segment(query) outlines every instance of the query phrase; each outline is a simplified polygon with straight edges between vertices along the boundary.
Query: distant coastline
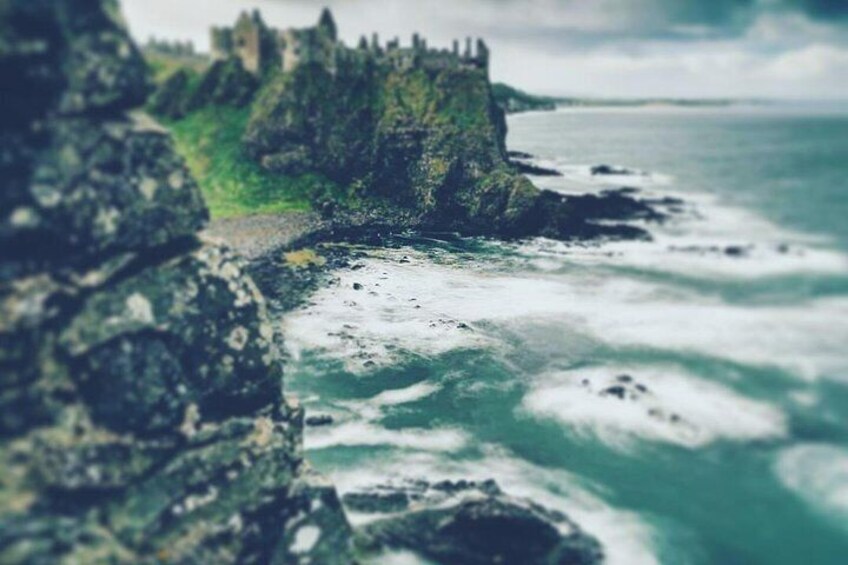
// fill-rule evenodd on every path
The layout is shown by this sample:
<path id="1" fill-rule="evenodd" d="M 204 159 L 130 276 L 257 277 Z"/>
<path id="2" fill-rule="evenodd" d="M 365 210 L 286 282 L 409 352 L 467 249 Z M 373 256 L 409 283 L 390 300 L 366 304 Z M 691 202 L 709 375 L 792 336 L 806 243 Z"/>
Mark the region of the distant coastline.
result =
<path id="1" fill-rule="evenodd" d="M 705 107 L 725 107 L 743 104 L 750 105 L 760 105 L 769 103 L 763 99 L 703 98 L 667 98 L 661 97 L 639 98 L 624 98 L 549 96 L 532 94 L 503 83 L 493 83 L 493 94 L 497 102 L 508 114 L 512 114 L 530 111 L 552 111 L 559 108 L 574 107 L 690 107 L 694 108 Z"/>

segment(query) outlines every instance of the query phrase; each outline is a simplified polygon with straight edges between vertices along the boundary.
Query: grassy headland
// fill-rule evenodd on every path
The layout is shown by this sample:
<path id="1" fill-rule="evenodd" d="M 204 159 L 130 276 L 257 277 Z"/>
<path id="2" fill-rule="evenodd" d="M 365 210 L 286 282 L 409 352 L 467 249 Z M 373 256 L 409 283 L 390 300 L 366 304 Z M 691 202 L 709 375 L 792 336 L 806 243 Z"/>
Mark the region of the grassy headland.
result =
<path id="1" fill-rule="evenodd" d="M 159 116 L 165 125 L 172 132 L 178 153 L 183 157 L 200 187 L 213 218 L 231 217 L 252 214 L 310 210 L 316 202 L 338 197 L 339 187 L 319 174 L 282 175 L 269 172 L 246 154 L 242 140 L 251 112 L 250 106 L 239 107 L 228 103 L 197 104 L 197 109 L 191 103 L 205 96 L 200 90 L 209 87 L 203 83 L 204 69 L 196 67 L 185 60 L 147 54 L 147 61 L 156 83 L 162 85 L 181 71 L 189 78 L 179 92 L 186 111 L 175 117 Z"/>
<path id="2" fill-rule="evenodd" d="M 190 170 L 199 183 L 213 218 L 259 213 L 275 213 L 294 210 L 306 210 L 310 208 L 310 202 L 307 196 L 320 180 L 311 175 L 296 178 L 270 174 L 244 155 L 241 138 L 249 113 L 247 108 L 240 109 L 223 106 L 202 108 L 184 117 L 167 124 L 174 136 L 178 152 L 184 157 Z"/>

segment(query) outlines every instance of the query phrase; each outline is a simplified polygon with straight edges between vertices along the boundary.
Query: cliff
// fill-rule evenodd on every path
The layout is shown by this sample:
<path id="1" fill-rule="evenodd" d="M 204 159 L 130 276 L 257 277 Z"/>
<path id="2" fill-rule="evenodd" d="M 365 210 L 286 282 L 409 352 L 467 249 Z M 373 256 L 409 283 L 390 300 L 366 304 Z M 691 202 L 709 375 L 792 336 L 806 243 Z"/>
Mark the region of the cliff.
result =
<path id="1" fill-rule="evenodd" d="M 287 175 L 316 171 L 338 183 L 355 187 L 358 196 L 415 211 L 424 226 L 459 230 L 468 233 L 492 233 L 517 234 L 526 229 L 538 192 L 527 179 L 516 174 L 507 163 L 505 148 L 505 122 L 492 97 L 486 71 L 479 68 L 399 69 L 364 58 L 340 66 L 334 74 L 318 65 L 307 65 L 273 76 L 258 94 L 244 138 L 249 154 L 268 170 Z"/>
<path id="2" fill-rule="evenodd" d="M 501 86 L 492 87 L 488 77 L 489 50 L 481 40 L 474 54 L 470 39 L 462 55 L 456 41 L 453 51 L 426 48 L 426 41 L 414 34 L 411 47 L 402 47 L 396 39 L 382 47 L 375 38 L 370 44 L 363 38 L 357 48 L 349 48 L 338 42 L 332 16 L 326 10 L 316 28 L 276 31 L 266 26 L 258 13 L 242 15 L 235 29 L 213 29 L 216 61 L 202 77 L 193 77 L 190 70 L 177 71 L 163 82 L 148 107 L 167 121 L 214 211 L 266 211 L 313 208 L 327 213 L 335 210 L 338 223 L 365 224 L 392 228 L 393 218 L 400 218 L 395 227 L 448 230 L 470 235 L 577 237 L 646 237 L 642 229 L 596 221 L 581 214 L 583 207 L 556 193 L 536 189 L 522 173 L 533 169 L 525 163 L 511 163 L 505 147 L 506 125 Z M 222 139 L 242 138 L 240 146 L 223 159 L 214 145 L 206 148 L 210 130 Z M 211 166 L 241 174 L 207 175 L 203 169 Z M 264 45 L 278 41 L 273 57 Z M 248 46 L 242 50 L 232 48 L 236 43 Z"/>
<path id="3" fill-rule="evenodd" d="M 308 469 L 302 454 L 302 411 L 283 396 L 277 336 L 267 316 L 265 304 L 239 258 L 223 247 L 201 241 L 196 234 L 209 216 L 198 189 L 166 131 L 137 110 L 149 91 L 145 64 L 125 32 L 115 0 L 84 2 L 13 0 L 0 4 L 0 71 L 5 87 L 0 161 L 0 347 L 0 563 L 238 563 L 350 562 L 349 528 L 334 490 Z"/>

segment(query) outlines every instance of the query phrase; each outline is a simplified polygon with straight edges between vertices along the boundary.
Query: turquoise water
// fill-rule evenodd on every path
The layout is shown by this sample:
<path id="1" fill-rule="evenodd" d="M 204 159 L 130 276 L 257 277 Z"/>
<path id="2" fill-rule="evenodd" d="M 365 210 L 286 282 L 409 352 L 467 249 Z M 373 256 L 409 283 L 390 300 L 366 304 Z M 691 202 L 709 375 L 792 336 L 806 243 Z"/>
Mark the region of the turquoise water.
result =
<path id="1" fill-rule="evenodd" d="M 582 110 L 520 115 L 510 120 L 509 147 L 535 154 L 541 164 L 561 169 L 563 178 L 533 179 L 542 186 L 567 193 L 593 192 L 624 185 L 639 187 L 645 197 L 677 196 L 687 203 L 674 221 L 646 227 L 655 235 L 652 242 L 570 245 L 544 240 L 509 243 L 468 239 L 397 238 L 382 248 L 364 248 L 352 268 L 339 270 L 334 284 L 315 293 L 309 305 L 280 321 L 291 357 L 286 385 L 312 413 L 333 414 L 335 425 L 307 430 L 306 445 L 313 464 L 333 478 L 341 491 L 408 478 L 495 478 L 506 491 L 563 511 L 601 540 L 609 563 L 843 563 L 848 550 L 848 257 L 848 114 L 838 109 L 772 107 L 692 110 Z M 641 174 L 617 177 L 592 177 L 589 166 L 602 163 L 624 166 Z M 727 255 L 726 246 L 743 246 L 744 256 Z M 623 398 L 609 391 L 620 385 Z"/>

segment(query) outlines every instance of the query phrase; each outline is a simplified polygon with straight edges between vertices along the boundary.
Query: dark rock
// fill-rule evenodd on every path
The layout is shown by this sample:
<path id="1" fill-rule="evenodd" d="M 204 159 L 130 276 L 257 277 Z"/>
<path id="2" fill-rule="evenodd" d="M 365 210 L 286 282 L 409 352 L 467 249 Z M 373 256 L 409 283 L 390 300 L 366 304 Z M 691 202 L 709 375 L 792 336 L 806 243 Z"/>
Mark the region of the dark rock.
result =
<path id="1" fill-rule="evenodd" d="M 363 285 L 357 282 L 354 282 L 352 286 L 354 290 L 361 290 L 364 288 Z"/>
<path id="2" fill-rule="evenodd" d="M 748 249 L 741 246 L 733 246 L 726 246 L 724 249 L 724 254 L 731 257 L 745 257 L 748 253 Z"/>
<path id="3" fill-rule="evenodd" d="M 559 239 L 590 239 L 599 238 L 622 239 L 650 239 L 650 235 L 642 228 L 624 224 L 613 224 L 608 221 L 654 220 L 659 222 L 666 217 L 646 204 L 618 191 L 607 191 L 599 195 L 590 194 L 578 196 L 566 196 L 547 190 L 541 192 L 534 206 L 533 224 L 526 229 L 531 233 L 536 232 L 547 237 Z"/>
<path id="4" fill-rule="evenodd" d="M 391 517 L 368 521 L 357 533 L 357 542 L 365 557 L 372 551 L 406 549 L 426 558 L 445 563 L 598 563 L 603 559 L 598 541 L 583 532 L 562 513 L 546 509 L 527 500 L 514 498 L 503 493 L 495 481 L 447 480 L 433 483 L 423 480 L 406 480 L 399 484 L 379 485 L 360 492 L 346 494 L 342 499 L 350 510 L 367 514 L 392 513 Z M 571 532 L 563 536 L 562 531 Z"/>
<path id="5" fill-rule="evenodd" d="M 492 496 L 502 494 L 502 491 L 495 481 L 490 479 L 481 482 L 464 480 L 454 481 L 446 480 L 428 485 L 431 489 L 453 495 L 473 490 L 478 491 L 484 494 Z"/>
<path id="6" fill-rule="evenodd" d="M 518 172 L 522 174 L 534 176 L 550 176 L 559 177 L 564 176 L 559 171 L 539 166 L 520 160 L 511 160 L 511 163 Z"/>
<path id="7" fill-rule="evenodd" d="M 330 219 L 334 216 L 336 209 L 336 203 L 331 200 L 326 200 L 320 204 L 320 211 L 322 218 L 326 219 Z"/>
<path id="8" fill-rule="evenodd" d="M 602 395 L 611 395 L 623 400 L 626 394 L 626 389 L 622 386 L 617 385 L 606 388 L 603 392 Z"/>
<path id="9" fill-rule="evenodd" d="M 616 377 L 616 380 L 623 383 L 629 383 L 633 381 L 633 378 L 629 375 L 624 374 Z"/>
<path id="10" fill-rule="evenodd" d="M 307 417 L 305 421 L 306 425 L 313 427 L 318 427 L 330 425 L 334 423 L 334 419 L 332 416 L 323 414 L 321 415 L 316 415 Z"/>
<path id="11" fill-rule="evenodd" d="M 515 500 L 503 495 L 495 495 L 480 499 L 465 500 L 447 508 L 422 510 L 371 523 L 363 529 L 360 543 L 368 549 L 386 548 L 411 550 L 427 558 L 446 563 L 470 564 L 515 563 L 595 564 L 602 562 L 602 552 L 597 541 L 581 531 L 562 514 L 550 511 L 534 504 Z M 556 527 L 566 522 L 573 532 L 564 536 Z"/>
<path id="12" fill-rule="evenodd" d="M 646 386 L 642 384 L 636 384 L 635 387 L 639 392 L 646 393 L 648 390 Z"/>
<path id="13" fill-rule="evenodd" d="M 181 160 L 173 151 L 172 143 L 166 131 L 147 118 L 122 115 L 107 120 L 79 117 L 54 119 L 47 142 L 33 160 L 31 182 L 28 186 L 29 204 L 10 210 L 10 215 L 0 229 L 0 246 L 7 260 L 20 265 L 18 272 L 32 271 L 46 264 L 81 265 L 99 256 L 156 248 L 193 235 L 205 224 L 208 215 L 197 187 Z"/>
<path id="14" fill-rule="evenodd" d="M 410 501 L 407 493 L 395 491 L 386 492 L 374 491 L 375 492 L 355 493 L 350 493 L 346 494 L 342 497 L 342 501 L 347 509 L 351 511 L 371 514 L 378 513 L 391 513 L 405 510 L 409 507 Z"/>
<path id="15" fill-rule="evenodd" d="M 628 175 L 636 175 L 637 173 L 628 169 L 604 164 L 591 167 L 591 174 L 596 176 L 599 175 L 615 175 L 619 176 Z"/>
<path id="16" fill-rule="evenodd" d="M 264 300 L 250 279 L 243 275 L 244 264 L 237 257 L 217 247 L 206 246 L 152 269 L 146 270 L 92 297 L 60 336 L 60 344 L 71 358 L 79 360 L 77 380 L 97 419 L 117 430 L 154 431 L 159 423 L 166 426 L 182 418 L 184 409 L 194 402 L 204 417 L 214 419 L 226 416 L 248 414 L 267 403 L 279 389 L 281 373 L 273 340 L 273 330 L 266 317 Z M 151 381 L 138 381 L 139 374 L 147 376 Z"/>
<path id="17" fill-rule="evenodd" d="M 511 150 L 507 152 L 508 158 L 513 159 L 519 159 L 526 160 L 534 158 L 533 154 L 519 151 Z"/>
<path id="18" fill-rule="evenodd" d="M 622 187 L 613 191 L 623 195 L 634 195 L 639 193 L 642 191 L 638 188 L 634 187 Z M 655 202 L 650 200 L 645 201 L 648 202 Z M 675 198 L 671 200 L 676 200 Z"/>

